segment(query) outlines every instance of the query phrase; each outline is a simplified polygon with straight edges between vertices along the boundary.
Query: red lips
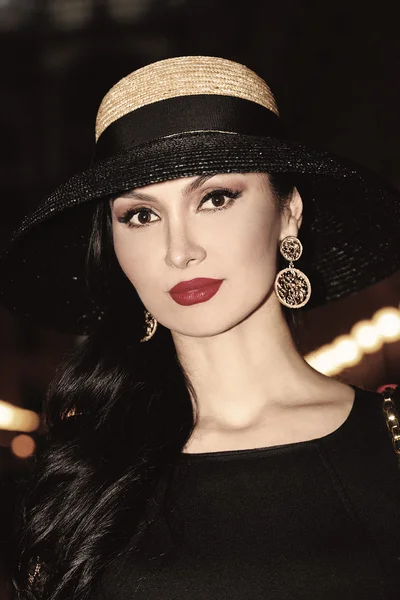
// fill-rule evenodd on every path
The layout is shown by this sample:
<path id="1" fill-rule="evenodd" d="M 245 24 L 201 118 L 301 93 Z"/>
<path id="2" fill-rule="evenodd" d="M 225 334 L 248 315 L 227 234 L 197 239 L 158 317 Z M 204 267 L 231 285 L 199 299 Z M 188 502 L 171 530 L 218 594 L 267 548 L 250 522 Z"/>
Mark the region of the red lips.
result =
<path id="1" fill-rule="evenodd" d="M 196 278 L 191 280 L 185 281 L 179 283 L 169 290 L 170 293 L 182 293 L 200 289 L 204 288 L 222 281 L 217 279 L 207 278 Z"/>

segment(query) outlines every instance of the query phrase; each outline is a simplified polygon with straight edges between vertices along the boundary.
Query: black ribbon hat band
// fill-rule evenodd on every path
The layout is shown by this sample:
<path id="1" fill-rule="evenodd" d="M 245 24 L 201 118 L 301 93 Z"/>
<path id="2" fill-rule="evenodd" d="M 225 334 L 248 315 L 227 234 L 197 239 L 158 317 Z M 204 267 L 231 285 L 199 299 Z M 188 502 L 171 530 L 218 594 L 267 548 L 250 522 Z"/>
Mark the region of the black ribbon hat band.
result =
<path id="1" fill-rule="evenodd" d="M 141 144 L 172 135 L 197 131 L 216 131 L 232 133 L 273 137 L 284 137 L 284 131 L 279 117 L 269 109 L 255 102 L 239 97 L 211 94 L 190 95 L 178 96 L 147 104 L 129 112 L 111 123 L 103 132 L 98 139 L 95 150 L 94 162 L 108 158 L 120 152 L 131 149 Z"/>

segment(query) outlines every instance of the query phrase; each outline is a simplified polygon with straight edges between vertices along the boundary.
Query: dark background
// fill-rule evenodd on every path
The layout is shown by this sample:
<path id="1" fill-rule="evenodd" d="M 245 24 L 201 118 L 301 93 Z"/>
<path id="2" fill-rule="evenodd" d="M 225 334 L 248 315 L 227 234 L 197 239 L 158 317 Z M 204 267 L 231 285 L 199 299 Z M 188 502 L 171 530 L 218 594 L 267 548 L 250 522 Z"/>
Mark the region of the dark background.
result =
<path id="1" fill-rule="evenodd" d="M 195 54 L 220 56 L 246 64 L 265 79 L 275 93 L 282 116 L 295 138 L 329 149 L 365 165 L 400 187 L 400 44 L 396 2 L 373 3 L 338 0 L 334 2 L 282 0 L 278 2 L 186 0 L 0 0 L 0 54 L 1 76 L 0 111 L 0 195 L 1 199 L 0 248 L 4 246 L 21 217 L 43 197 L 73 173 L 88 166 L 93 150 L 95 115 L 102 96 L 121 77 L 149 62 L 178 55 Z M 0 309 L 0 398 L 39 411 L 47 384 L 64 352 L 76 342 L 73 337 L 23 323 Z M 303 337 L 309 350 L 329 342 L 362 318 L 369 318 L 381 306 L 398 306 L 400 297 L 400 275 L 396 275 L 350 298 L 310 312 L 307 316 Z M 400 342 L 394 342 L 362 360 L 359 365 L 340 374 L 343 379 L 374 389 L 387 382 L 400 383 Z M 8 445 L 13 434 L 0 432 L 0 471 L 3 503 L 0 524 L 5 534 L 0 540 L 3 554 L 7 554 L 7 533 L 11 534 L 12 488 L 25 462 L 12 456 Z M 5 586 L 0 599 L 9 598 Z"/>

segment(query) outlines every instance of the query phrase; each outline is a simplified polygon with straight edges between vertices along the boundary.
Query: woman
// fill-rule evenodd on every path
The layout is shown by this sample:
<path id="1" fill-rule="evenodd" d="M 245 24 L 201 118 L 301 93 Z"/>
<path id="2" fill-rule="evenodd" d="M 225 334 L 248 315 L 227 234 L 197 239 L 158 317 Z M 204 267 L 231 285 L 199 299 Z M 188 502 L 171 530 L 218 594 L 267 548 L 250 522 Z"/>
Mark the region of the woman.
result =
<path id="1" fill-rule="evenodd" d="M 27 318 L 86 337 L 62 365 L 50 387 L 45 412 L 48 432 L 23 498 L 15 582 L 19 598 L 164 599 L 358 599 L 397 598 L 400 551 L 400 476 L 397 466 L 395 430 L 387 430 L 385 417 L 396 420 L 395 406 L 379 394 L 326 377 L 310 368 L 296 347 L 295 311 L 350 294 L 394 272 L 399 266 L 398 235 L 400 197 L 371 174 L 339 158 L 289 140 L 284 134 L 273 95 L 263 80 L 242 65 L 214 57 L 179 57 L 147 65 L 118 82 L 103 99 L 97 116 L 95 157 L 91 168 L 68 181 L 22 222 L 1 262 L 3 304 Z"/>

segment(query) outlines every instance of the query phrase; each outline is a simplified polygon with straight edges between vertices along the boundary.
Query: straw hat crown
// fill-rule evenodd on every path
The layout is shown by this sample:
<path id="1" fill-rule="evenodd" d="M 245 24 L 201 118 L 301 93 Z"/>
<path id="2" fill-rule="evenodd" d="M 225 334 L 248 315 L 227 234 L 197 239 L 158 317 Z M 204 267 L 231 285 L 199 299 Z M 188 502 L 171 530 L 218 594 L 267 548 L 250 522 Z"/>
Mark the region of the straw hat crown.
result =
<path id="1" fill-rule="evenodd" d="M 101 102 L 96 119 L 96 141 L 107 127 L 117 120 L 130 112 L 152 103 L 176 97 L 203 94 L 211 94 L 237 97 L 254 102 L 270 110 L 279 117 L 279 112 L 273 95 L 268 85 L 254 71 L 243 65 L 223 58 L 198 56 L 185 56 L 162 60 L 138 69 L 122 79 L 110 89 Z"/>

